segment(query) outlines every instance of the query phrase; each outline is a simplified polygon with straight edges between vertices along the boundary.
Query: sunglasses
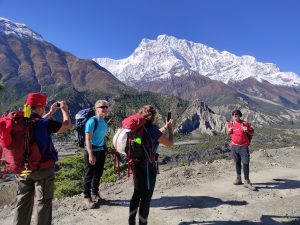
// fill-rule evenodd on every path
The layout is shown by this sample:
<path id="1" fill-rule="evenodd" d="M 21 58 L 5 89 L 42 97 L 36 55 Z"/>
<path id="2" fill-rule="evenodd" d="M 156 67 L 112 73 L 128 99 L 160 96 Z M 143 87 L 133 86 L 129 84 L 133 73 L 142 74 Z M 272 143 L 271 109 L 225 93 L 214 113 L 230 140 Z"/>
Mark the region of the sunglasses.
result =
<path id="1" fill-rule="evenodd" d="M 231 116 L 241 116 L 237 113 L 236 113 Z"/>
<path id="2" fill-rule="evenodd" d="M 108 109 L 108 106 L 100 106 L 98 107 L 96 108 L 107 109 Z"/>

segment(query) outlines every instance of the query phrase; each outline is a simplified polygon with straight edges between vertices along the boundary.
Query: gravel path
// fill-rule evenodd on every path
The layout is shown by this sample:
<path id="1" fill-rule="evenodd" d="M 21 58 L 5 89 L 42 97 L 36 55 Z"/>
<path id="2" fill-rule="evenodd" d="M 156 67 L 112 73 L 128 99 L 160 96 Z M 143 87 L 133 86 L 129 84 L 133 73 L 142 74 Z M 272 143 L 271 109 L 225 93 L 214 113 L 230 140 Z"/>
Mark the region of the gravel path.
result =
<path id="1" fill-rule="evenodd" d="M 199 224 L 224 225 L 257 225 L 261 224 L 274 225 L 300 224 L 300 167 L 299 163 L 300 155 L 300 148 L 290 147 L 286 148 L 255 151 L 251 156 L 250 177 L 254 185 L 259 188 L 257 192 L 250 191 L 242 186 L 231 185 L 235 175 L 232 160 L 217 160 L 212 163 L 194 163 L 188 166 L 170 168 L 165 166 L 161 166 L 152 202 L 149 219 L 149 225 L 194 225 Z M 54 201 L 53 214 L 53 224 L 57 225 L 76 224 L 93 225 L 97 224 L 106 225 L 127 225 L 128 206 L 133 190 L 132 179 L 125 178 L 113 184 L 101 185 L 102 195 L 106 200 L 100 202 L 97 209 L 84 210 L 82 206 L 82 196 L 76 196 Z M 7 225 L 11 224 L 13 212 L 10 205 L 0 211 L 1 225 Z M 297 218 L 298 222 L 290 222 Z"/>

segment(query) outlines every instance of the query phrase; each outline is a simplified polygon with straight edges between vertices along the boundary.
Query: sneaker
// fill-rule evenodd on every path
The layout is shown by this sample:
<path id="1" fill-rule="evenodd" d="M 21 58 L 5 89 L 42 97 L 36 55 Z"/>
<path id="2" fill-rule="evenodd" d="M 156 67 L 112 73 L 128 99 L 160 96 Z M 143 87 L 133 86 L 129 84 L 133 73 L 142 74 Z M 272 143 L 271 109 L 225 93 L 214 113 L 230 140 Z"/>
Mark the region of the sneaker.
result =
<path id="1" fill-rule="evenodd" d="M 95 205 L 91 198 L 84 198 L 83 202 L 85 210 L 86 209 L 91 209 L 95 208 Z"/>
<path id="2" fill-rule="evenodd" d="M 242 181 L 241 176 L 237 176 L 236 180 L 232 183 L 235 185 L 241 185 L 242 183 Z"/>
<path id="3" fill-rule="evenodd" d="M 96 195 L 92 194 L 91 199 L 92 197 L 92 201 L 97 202 L 103 199 L 101 197 L 99 194 L 94 194 Z"/>
<path id="4" fill-rule="evenodd" d="M 244 184 L 244 188 L 245 187 L 253 191 L 257 191 L 257 188 L 253 186 L 251 182 L 249 181 L 251 180 L 245 180 Z"/>

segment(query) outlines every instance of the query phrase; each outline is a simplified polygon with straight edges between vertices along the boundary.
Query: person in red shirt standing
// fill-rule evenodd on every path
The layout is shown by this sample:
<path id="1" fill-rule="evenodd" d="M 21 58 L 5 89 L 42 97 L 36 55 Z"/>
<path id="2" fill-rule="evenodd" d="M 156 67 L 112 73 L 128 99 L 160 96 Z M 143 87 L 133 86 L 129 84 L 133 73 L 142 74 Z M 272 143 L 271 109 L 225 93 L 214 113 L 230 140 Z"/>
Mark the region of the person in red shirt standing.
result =
<path id="1" fill-rule="evenodd" d="M 228 123 L 227 128 L 227 135 L 230 135 L 231 139 L 231 143 L 230 147 L 233 159 L 235 163 L 236 170 L 237 176 L 236 180 L 234 181 L 234 185 L 241 185 L 242 183 L 241 173 L 242 165 L 243 163 L 244 183 L 244 187 L 248 188 L 251 190 L 255 191 L 257 190 L 250 181 L 249 176 L 249 168 L 250 156 L 248 147 L 250 143 L 248 136 L 254 134 L 254 130 L 247 121 L 241 120 L 242 114 L 240 110 L 234 110 L 232 113 L 232 121 Z"/>

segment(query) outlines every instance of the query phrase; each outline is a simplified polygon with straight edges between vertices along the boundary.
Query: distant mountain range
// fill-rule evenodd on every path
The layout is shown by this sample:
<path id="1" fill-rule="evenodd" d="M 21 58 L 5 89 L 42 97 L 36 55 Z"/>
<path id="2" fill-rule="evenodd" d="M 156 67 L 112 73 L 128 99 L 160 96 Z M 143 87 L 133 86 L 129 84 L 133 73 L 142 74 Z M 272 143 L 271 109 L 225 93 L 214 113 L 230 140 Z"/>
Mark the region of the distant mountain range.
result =
<path id="1" fill-rule="evenodd" d="M 99 58 L 93 59 L 98 63 L 109 70 L 120 80 L 126 83 L 134 83 L 137 81 L 150 81 L 169 78 L 173 76 L 184 76 L 189 71 L 194 71 L 213 80 L 219 80 L 226 84 L 230 82 L 235 82 L 242 81 L 250 77 L 254 78 L 260 82 L 267 81 L 274 85 L 295 86 L 300 86 L 300 78 L 297 74 L 290 72 L 281 72 L 275 64 L 257 62 L 253 56 L 243 56 L 239 57 L 226 51 L 221 52 L 205 45 L 165 35 L 159 35 L 156 40 L 143 39 L 138 47 L 134 51 L 134 53 L 127 58 L 119 60 L 115 60 L 107 58 Z"/>
<path id="2" fill-rule="evenodd" d="M 43 92 L 47 94 L 49 103 L 62 99 L 66 100 L 69 104 L 72 117 L 80 109 L 92 106 L 95 101 L 100 98 L 110 100 L 114 127 L 119 126 L 121 119 L 130 114 L 135 113 L 138 108 L 145 104 L 152 104 L 158 109 L 158 124 L 163 124 L 167 111 L 172 111 L 175 121 L 175 127 L 178 132 L 187 133 L 197 131 L 208 133 L 223 132 L 227 117 L 232 109 L 242 108 L 246 118 L 255 117 L 259 124 L 282 123 L 299 120 L 299 113 L 293 109 L 299 109 L 299 80 L 296 74 L 276 71 L 276 67 L 262 64 L 268 77 L 273 78 L 272 83 L 264 80 L 261 73 L 258 80 L 250 76 L 244 76 L 238 65 L 244 60 L 233 61 L 233 54 L 231 65 L 229 61 L 229 53 L 219 53 L 215 50 L 202 45 L 166 36 L 159 36 L 156 41 L 144 40 L 129 58 L 122 60 L 101 59 L 96 60 L 101 65 L 90 59 L 80 59 L 69 53 L 58 48 L 45 40 L 37 33 L 23 24 L 16 23 L 0 17 L 0 111 L 4 111 L 24 104 L 27 93 L 32 92 Z M 218 65 L 214 65 L 212 60 L 203 53 L 208 53 L 220 62 L 223 54 L 226 60 Z M 206 68 L 207 73 L 197 71 L 196 68 Z M 236 71 L 236 76 L 229 77 L 232 71 Z M 244 59 L 248 66 L 251 57 L 245 57 L 249 60 Z M 222 71 L 222 75 L 213 73 L 218 70 Z M 267 68 L 273 68 L 272 72 L 267 73 Z M 197 57 L 205 59 L 205 61 L 197 61 Z M 225 80 L 221 77 L 228 76 Z M 272 84 L 277 82 L 281 85 Z"/>
<path id="3" fill-rule="evenodd" d="M 67 100 L 71 115 L 74 121 L 74 116 L 77 111 L 87 107 L 91 107 L 96 100 L 100 98 L 109 100 L 111 105 L 109 117 L 113 117 L 110 123 L 112 129 L 120 126 L 122 119 L 126 116 L 136 112 L 142 105 L 151 104 L 157 108 L 158 112 L 158 123 L 163 125 L 165 116 L 170 109 L 173 113 L 174 119 L 184 121 L 188 119 L 182 117 L 185 111 L 192 106 L 192 102 L 185 101 L 175 96 L 169 96 L 147 92 L 141 93 L 134 89 L 122 83 L 108 71 L 90 59 L 80 59 L 73 55 L 56 47 L 43 39 L 41 35 L 35 32 L 23 24 L 16 23 L 0 17 L 0 113 L 10 109 L 22 107 L 25 102 L 26 96 L 29 92 L 42 92 L 48 94 L 48 104 L 58 100 Z M 202 132 L 209 132 L 210 128 L 220 132 L 224 129 L 220 125 L 217 127 L 213 125 L 223 123 L 225 121 L 216 122 L 217 116 L 208 116 L 213 112 L 207 112 L 207 115 L 214 124 L 206 128 L 198 119 L 198 125 L 192 128 Z M 198 105 L 192 108 L 198 108 L 201 106 Z M 191 129 L 187 125 L 185 129 Z M 182 132 L 186 132 L 182 128 Z"/>
<path id="4" fill-rule="evenodd" d="M 147 90 L 157 92 L 174 94 L 185 99 L 195 99 L 199 98 L 206 99 L 215 100 L 221 95 L 231 95 L 235 92 L 237 92 L 270 100 L 289 108 L 300 109 L 300 78 L 297 74 L 290 72 L 282 72 L 274 64 L 257 62 L 253 56 L 245 56 L 239 57 L 225 51 L 221 52 L 202 44 L 180 39 L 171 36 L 161 35 L 155 40 L 143 39 L 140 44 L 128 58 L 117 60 L 106 58 L 99 58 L 93 59 L 100 65 L 107 69 L 121 81 L 140 90 Z M 201 80 L 201 84 L 195 85 Z"/>

